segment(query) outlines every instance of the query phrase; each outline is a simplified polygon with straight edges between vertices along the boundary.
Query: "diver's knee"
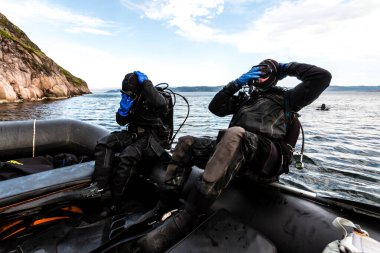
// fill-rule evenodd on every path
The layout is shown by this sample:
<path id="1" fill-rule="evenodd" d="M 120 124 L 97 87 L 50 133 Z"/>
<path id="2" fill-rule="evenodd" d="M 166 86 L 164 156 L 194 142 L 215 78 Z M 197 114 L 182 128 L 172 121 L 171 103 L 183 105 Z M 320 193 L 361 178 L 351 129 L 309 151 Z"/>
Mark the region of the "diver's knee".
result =
<path id="1" fill-rule="evenodd" d="M 96 146 L 97 148 L 102 147 L 111 147 L 112 145 L 117 139 L 114 133 L 111 133 L 98 139 L 97 142 Z"/>
<path id="2" fill-rule="evenodd" d="M 142 152 L 140 148 L 133 145 L 129 145 L 131 146 L 128 146 L 119 154 L 118 159 L 119 157 L 120 164 L 127 165 L 135 165 L 140 161 L 141 161 L 142 156 Z"/>
<path id="3" fill-rule="evenodd" d="M 194 143 L 194 137 L 189 135 L 187 136 L 179 137 L 178 142 L 173 152 L 173 154 L 172 159 L 178 161 L 183 158 L 188 151 Z"/>
<path id="4" fill-rule="evenodd" d="M 98 139 L 96 147 L 102 146 L 106 146 L 109 142 L 110 140 L 110 136 L 108 135 L 103 137 L 99 139 Z"/>
<path id="5" fill-rule="evenodd" d="M 178 144 L 176 144 L 184 147 L 188 146 L 187 147 L 191 146 L 194 142 L 194 137 L 189 135 L 181 137 L 178 140 Z"/>
<path id="6" fill-rule="evenodd" d="M 223 135 L 222 139 L 229 139 L 227 140 L 236 139 L 240 139 L 244 136 L 245 132 L 246 132 L 244 128 L 237 126 L 233 126 L 235 127 L 231 127 L 226 130 L 224 135 Z"/>

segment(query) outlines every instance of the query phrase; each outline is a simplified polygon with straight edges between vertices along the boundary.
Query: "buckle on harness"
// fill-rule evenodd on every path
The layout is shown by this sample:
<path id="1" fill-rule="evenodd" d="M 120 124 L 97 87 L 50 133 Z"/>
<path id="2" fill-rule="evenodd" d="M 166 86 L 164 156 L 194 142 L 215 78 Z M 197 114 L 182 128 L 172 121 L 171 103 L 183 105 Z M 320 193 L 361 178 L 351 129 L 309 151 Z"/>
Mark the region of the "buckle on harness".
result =
<path id="1" fill-rule="evenodd" d="M 137 127 L 137 133 L 138 135 L 143 134 L 146 130 L 145 129 L 141 127 Z"/>

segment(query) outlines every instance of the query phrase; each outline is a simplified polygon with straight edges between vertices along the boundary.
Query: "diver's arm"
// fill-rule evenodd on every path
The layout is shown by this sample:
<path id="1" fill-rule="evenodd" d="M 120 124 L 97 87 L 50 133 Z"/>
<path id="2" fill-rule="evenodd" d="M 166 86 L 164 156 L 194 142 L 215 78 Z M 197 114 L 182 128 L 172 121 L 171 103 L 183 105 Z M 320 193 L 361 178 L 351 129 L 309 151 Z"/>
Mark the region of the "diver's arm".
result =
<path id="1" fill-rule="evenodd" d="M 237 96 L 233 96 L 239 89 L 240 88 L 236 87 L 235 83 L 232 81 L 216 94 L 210 103 L 208 109 L 214 114 L 221 117 L 234 113 L 236 109 L 237 100 Z"/>
<path id="2" fill-rule="evenodd" d="M 287 91 L 287 95 L 290 109 L 294 111 L 298 111 L 304 107 L 310 104 L 319 97 L 319 96 L 329 85 L 332 77 L 329 71 L 313 65 L 306 64 L 293 62 L 288 65 L 285 70 L 287 75 L 297 77 L 302 82 L 292 89 Z"/>
<path id="3" fill-rule="evenodd" d="M 153 107 L 158 108 L 163 107 L 168 105 L 168 102 L 163 95 L 159 93 L 150 80 L 145 80 L 142 85 L 142 91 L 148 104 Z"/>

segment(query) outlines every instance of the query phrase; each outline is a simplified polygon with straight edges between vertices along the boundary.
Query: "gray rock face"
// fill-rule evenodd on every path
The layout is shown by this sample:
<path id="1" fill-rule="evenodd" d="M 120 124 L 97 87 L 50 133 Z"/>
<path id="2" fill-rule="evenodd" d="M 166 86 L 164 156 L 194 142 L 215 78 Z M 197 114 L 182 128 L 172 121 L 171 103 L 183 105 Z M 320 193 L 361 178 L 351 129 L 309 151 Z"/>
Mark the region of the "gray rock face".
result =
<path id="1" fill-rule="evenodd" d="M 13 102 L 25 100 L 38 100 L 48 98 L 65 98 L 90 93 L 90 91 L 85 81 L 72 75 L 71 73 L 61 67 L 48 57 L 28 38 L 24 32 L 10 22 L 5 16 L 0 13 L 0 102 Z"/>

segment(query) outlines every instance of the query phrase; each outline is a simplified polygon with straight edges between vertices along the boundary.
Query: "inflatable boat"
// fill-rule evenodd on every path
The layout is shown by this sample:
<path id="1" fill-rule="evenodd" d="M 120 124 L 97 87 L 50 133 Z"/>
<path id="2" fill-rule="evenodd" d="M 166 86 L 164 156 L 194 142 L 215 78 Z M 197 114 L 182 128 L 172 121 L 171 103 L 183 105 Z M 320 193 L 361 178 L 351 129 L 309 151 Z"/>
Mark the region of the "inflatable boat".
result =
<path id="1" fill-rule="evenodd" d="M 162 217 L 152 217 L 141 221 L 142 216 L 155 205 L 158 199 L 158 185 L 163 182 L 165 167 L 160 164 L 149 169 L 147 174 L 136 177 L 136 183 L 131 188 L 129 197 L 125 200 L 125 211 L 109 217 L 98 216 L 99 212 L 109 203 L 90 182 L 94 167 L 93 154 L 97 139 L 108 134 L 107 130 L 87 123 L 71 120 L 46 120 L 39 121 L 0 122 L 0 161 L 11 164 L 26 158 L 70 153 L 79 156 L 88 156 L 91 161 L 77 163 L 0 181 L 0 252 L 41 252 L 56 253 L 91 252 L 138 252 L 136 240 L 157 226 L 168 216 L 174 214 L 175 210 Z M 179 242 L 171 247 L 167 252 L 262 252 L 321 253 L 330 242 L 341 239 L 341 234 L 331 223 L 337 217 L 344 217 L 358 224 L 376 240 L 380 241 L 380 211 L 377 207 L 335 199 L 319 197 L 317 194 L 278 183 L 266 184 L 253 183 L 249 176 L 240 176 L 233 181 L 230 186 L 216 201 L 202 223 Z M 195 166 L 183 191 L 184 198 L 202 171 Z"/>

